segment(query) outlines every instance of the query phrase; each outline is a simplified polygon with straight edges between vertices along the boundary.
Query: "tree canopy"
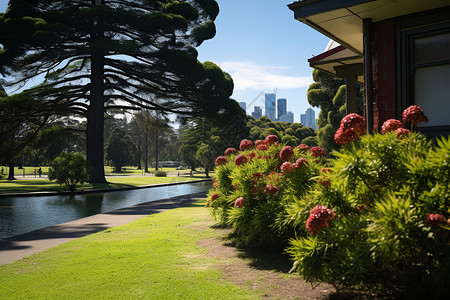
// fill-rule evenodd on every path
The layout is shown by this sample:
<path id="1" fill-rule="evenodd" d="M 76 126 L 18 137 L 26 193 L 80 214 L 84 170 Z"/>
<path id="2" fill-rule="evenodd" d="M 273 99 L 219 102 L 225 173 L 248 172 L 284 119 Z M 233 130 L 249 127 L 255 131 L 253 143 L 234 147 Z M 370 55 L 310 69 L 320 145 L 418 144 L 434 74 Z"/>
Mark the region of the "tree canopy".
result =
<path id="1" fill-rule="evenodd" d="M 65 106 L 66 112 L 87 118 L 87 157 L 92 166 L 92 182 L 105 182 L 103 166 L 103 129 L 105 111 L 112 109 L 149 109 L 166 113 L 170 112 L 192 116 L 220 116 L 235 104 L 229 99 L 233 90 L 232 78 L 211 61 L 202 63 L 197 60 L 197 52 L 194 47 L 215 35 L 214 20 L 220 10 L 215 0 L 172 1 L 168 0 L 81 0 L 77 1 L 55 0 L 11 0 L 6 13 L 0 16 L 0 44 L 4 47 L 0 51 L 0 70 L 5 77 L 14 78 L 10 84 L 24 84 L 32 78 L 41 79 L 42 84 L 27 91 L 29 96 Z"/>

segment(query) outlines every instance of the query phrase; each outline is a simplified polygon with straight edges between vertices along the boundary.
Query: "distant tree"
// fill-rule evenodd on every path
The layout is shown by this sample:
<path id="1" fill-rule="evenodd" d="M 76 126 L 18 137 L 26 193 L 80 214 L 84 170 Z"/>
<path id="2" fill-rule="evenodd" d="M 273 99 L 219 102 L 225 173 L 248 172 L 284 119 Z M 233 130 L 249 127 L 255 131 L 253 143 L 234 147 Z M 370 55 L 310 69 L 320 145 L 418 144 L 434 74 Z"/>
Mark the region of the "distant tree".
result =
<path id="1" fill-rule="evenodd" d="M 209 178 L 209 171 L 212 170 L 213 166 L 214 159 L 217 157 L 217 149 L 213 146 L 210 144 L 202 143 L 198 149 L 195 156 L 205 170 L 205 176 Z"/>
<path id="2" fill-rule="evenodd" d="M 15 95 L 0 97 L 0 163 L 6 164 L 9 168 L 8 180 L 14 180 L 14 163 L 24 152 L 30 144 L 34 142 L 39 132 L 48 124 L 51 113 L 43 101 L 37 100 L 20 93 Z"/>
<path id="3" fill-rule="evenodd" d="M 114 172 L 121 172 L 122 167 L 127 165 L 131 163 L 132 158 L 131 151 L 131 147 L 132 143 L 131 140 L 124 129 L 119 128 L 115 128 L 111 133 L 108 139 L 105 149 L 106 155 L 106 159 L 111 162 L 114 167 Z"/>
<path id="4" fill-rule="evenodd" d="M 53 161 L 49 170 L 49 180 L 53 181 L 54 180 L 59 184 L 64 185 L 68 188 L 70 192 L 74 192 L 78 183 L 82 184 L 89 180 L 90 168 L 88 163 L 82 153 L 74 153 L 70 152 L 68 153 L 62 153 Z"/>
<path id="5" fill-rule="evenodd" d="M 87 119 L 86 131 L 87 157 L 92 166 L 92 182 L 105 182 L 103 163 L 104 121 L 105 113 L 112 109 L 148 109 L 166 113 L 175 113 L 193 116 L 221 116 L 227 109 L 233 89 L 232 78 L 211 62 L 200 63 L 197 59 L 197 52 L 194 47 L 215 36 L 214 20 L 220 10 L 215 0 L 165 1 L 143 0 L 83 0 L 77 1 L 55 0 L 11 0 L 6 13 L 0 16 L 0 71 L 14 80 L 12 84 L 22 84 L 31 79 L 45 78 L 41 85 L 27 91 L 30 95 L 53 103 L 64 104 L 69 112 Z"/>
<path id="6" fill-rule="evenodd" d="M 334 135 L 338 128 L 339 128 L 341 119 L 345 116 L 346 109 L 345 84 L 344 80 L 335 77 L 322 71 L 315 69 L 313 72 L 313 78 L 315 82 L 311 84 L 308 89 L 307 96 L 308 102 L 314 107 L 320 107 L 320 112 L 318 118 L 318 125 L 317 136 L 319 145 L 328 152 L 339 149 L 340 147 L 334 140 Z M 363 108 L 363 103 L 362 92 L 360 89 L 357 98 L 357 113 L 362 114 Z"/>

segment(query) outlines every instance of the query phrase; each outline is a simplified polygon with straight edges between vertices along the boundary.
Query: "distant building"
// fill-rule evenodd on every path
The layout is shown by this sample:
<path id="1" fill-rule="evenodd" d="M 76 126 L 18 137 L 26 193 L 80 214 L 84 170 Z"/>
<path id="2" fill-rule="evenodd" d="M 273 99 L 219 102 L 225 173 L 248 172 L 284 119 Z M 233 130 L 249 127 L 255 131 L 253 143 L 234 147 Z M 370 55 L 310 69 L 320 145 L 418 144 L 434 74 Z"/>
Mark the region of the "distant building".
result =
<path id="1" fill-rule="evenodd" d="M 277 119 L 279 119 L 284 115 L 287 113 L 287 99 L 283 98 L 281 98 L 277 100 Z"/>
<path id="2" fill-rule="evenodd" d="M 275 121 L 276 119 L 276 111 L 275 102 L 276 95 L 272 93 L 266 93 L 265 96 L 265 116 L 267 116 L 270 120 Z"/>
<path id="3" fill-rule="evenodd" d="M 315 112 L 312 108 L 308 108 L 305 113 L 306 114 L 301 114 L 300 118 L 300 122 L 303 126 L 312 128 L 315 130 L 317 130 L 317 123 L 315 117 Z"/>
<path id="4" fill-rule="evenodd" d="M 256 106 L 255 105 L 254 110 L 251 114 L 253 118 L 258 119 L 261 117 L 262 117 L 262 108 L 258 106 Z"/>
<path id="5" fill-rule="evenodd" d="M 246 110 L 246 102 L 238 102 L 240 106 L 244 109 L 245 112 Z"/>
<path id="6" fill-rule="evenodd" d="M 294 114 L 291 112 L 289 111 L 287 112 L 280 117 L 279 117 L 278 121 L 282 122 L 286 122 L 293 123 L 294 121 Z"/>

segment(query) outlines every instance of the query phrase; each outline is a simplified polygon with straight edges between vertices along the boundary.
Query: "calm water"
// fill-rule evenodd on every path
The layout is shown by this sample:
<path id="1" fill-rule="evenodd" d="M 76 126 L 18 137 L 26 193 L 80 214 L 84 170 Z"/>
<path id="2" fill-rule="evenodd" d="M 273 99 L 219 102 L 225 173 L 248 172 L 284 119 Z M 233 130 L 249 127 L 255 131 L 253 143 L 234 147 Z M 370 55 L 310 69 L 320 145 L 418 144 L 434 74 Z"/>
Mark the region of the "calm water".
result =
<path id="1" fill-rule="evenodd" d="M 207 191 L 211 186 L 211 182 L 202 182 L 159 187 L 122 191 L 69 196 L 69 195 L 46 196 L 32 197 L 16 197 L 0 198 L 0 239 L 6 238 L 48 226 L 71 221 L 96 214 L 113 210 L 138 204 L 162 199 L 172 197 Z"/>

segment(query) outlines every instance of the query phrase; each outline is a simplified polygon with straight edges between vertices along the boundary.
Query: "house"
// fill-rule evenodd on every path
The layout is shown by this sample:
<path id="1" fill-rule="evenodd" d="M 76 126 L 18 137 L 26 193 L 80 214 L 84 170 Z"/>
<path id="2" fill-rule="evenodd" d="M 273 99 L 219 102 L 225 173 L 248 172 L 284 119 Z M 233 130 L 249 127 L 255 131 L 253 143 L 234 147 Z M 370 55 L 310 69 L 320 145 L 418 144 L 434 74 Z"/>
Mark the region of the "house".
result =
<path id="1" fill-rule="evenodd" d="M 347 110 L 351 113 L 354 109 L 354 87 L 357 82 L 364 83 L 365 97 L 365 115 L 369 129 L 379 129 L 385 120 L 393 118 L 401 119 L 401 112 L 407 107 L 413 104 L 421 106 L 430 121 L 421 125 L 420 130 L 428 136 L 450 135 L 450 0 L 304 0 L 295 2 L 287 6 L 295 13 L 293 17 L 332 39 L 327 51 L 308 60 L 311 66 L 334 74 L 346 80 L 347 86 Z"/>

